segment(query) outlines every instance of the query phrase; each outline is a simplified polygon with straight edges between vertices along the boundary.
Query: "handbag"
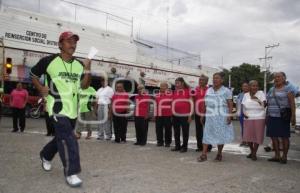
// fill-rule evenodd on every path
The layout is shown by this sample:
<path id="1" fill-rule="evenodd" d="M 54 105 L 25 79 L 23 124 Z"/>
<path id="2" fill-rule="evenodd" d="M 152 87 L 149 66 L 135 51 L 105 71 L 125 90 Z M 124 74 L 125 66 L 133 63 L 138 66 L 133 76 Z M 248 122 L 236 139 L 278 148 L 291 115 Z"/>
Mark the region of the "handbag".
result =
<path id="1" fill-rule="evenodd" d="M 290 121 L 292 113 L 291 112 L 291 108 L 285 107 L 287 108 L 281 108 L 281 107 L 275 94 L 275 88 L 273 88 L 273 96 L 275 99 L 275 101 L 280 110 L 280 116 L 283 120 L 288 121 Z"/>

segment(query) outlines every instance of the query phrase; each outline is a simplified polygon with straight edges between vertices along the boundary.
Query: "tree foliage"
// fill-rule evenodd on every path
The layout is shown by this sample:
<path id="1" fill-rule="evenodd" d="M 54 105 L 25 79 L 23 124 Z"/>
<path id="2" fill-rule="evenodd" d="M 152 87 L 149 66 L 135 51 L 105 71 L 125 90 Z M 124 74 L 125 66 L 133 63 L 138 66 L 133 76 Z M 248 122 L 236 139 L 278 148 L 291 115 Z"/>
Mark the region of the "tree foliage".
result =
<path id="1" fill-rule="evenodd" d="M 264 72 L 261 72 L 260 67 L 259 65 L 254 65 L 246 63 L 244 63 L 239 66 L 233 67 L 229 70 L 224 69 L 223 72 L 225 73 L 224 84 L 229 87 L 229 72 L 231 75 L 231 88 L 234 88 L 233 93 L 235 95 L 241 92 L 241 85 L 246 82 L 248 82 L 252 80 L 254 80 L 258 81 L 260 90 L 263 90 L 264 84 Z M 269 72 L 267 76 L 268 77 L 268 81 L 266 82 L 270 83 L 271 77 Z M 270 87 L 270 84 L 267 84 L 268 88 Z"/>

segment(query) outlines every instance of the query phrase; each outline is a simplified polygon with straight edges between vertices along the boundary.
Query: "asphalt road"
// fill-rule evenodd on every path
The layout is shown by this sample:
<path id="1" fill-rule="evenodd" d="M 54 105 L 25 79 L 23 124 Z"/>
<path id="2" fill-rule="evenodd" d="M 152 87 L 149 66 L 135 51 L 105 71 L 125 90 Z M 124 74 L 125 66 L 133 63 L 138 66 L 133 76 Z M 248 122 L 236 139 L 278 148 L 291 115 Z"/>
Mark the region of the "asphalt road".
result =
<path id="1" fill-rule="evenodd" d="M 239 128 L 236 122 L 234 124 L 236 128 L 236 138 L 234 142 L 225 146 L 224 161 L 218 163 L 213 161 L 216 154 L 215 150 L 209 154 L 209 161 L 200 164 L 195 160 L 199 154 L 195 150 L 194 125 L 191 125 L 189 151 L 185 154 L 172 152 L 168 148 L 155 146 L 155 134 L 154 125 L 150 123 L 149 134 L 149 144 L 143 147 L 137 147 L 133 145 L 135 135 L 132 122 L 129 124 L 128 135 L 128 143 L 119 145 L 109 141 L 99 141 L 94 138 L 90 140 L 79 139 L 82 170 L 80 176 L 84 181 L 82 187 L 76 189 L 68 187 L 64 180 L 61 163 L 57 155 L 53 161 L 53 170 L 47 173 L 42 170 L 39 158 L 39 150 L 52 138 L 44 136 L 46 131 L 44 120 L 38 120 L 28 119 L 26 133 L 11 133 L 12 119 L 7 117 L 1 119 L 0 138 L 0 193 L 16 193 L 37 192 L 46 193 L 75 192 L 124 193 L 197 193 L 201 192 L 214 193 L 236 192 L 247 193 L 259 193 L 263 192 L 270 193 L 287 193 L 300 192 L 300 137 L 293 134 L 291 140 L 291 150 L 289 154 L 289 161 L 287 165 L 275 163 L 269 163 L 266 158 L 271 157 L 273 153 L 266 153 L 260 148 L 258 161 L 254 162 L 244 157 L 248 152 L 247 148 L 239 147 Z"/>

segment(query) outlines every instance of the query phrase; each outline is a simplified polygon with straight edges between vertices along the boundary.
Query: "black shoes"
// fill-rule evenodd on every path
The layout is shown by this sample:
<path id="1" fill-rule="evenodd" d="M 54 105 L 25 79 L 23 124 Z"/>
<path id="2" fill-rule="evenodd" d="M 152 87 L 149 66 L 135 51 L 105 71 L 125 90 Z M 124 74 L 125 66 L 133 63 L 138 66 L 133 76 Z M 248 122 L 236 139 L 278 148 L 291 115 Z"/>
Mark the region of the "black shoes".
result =
<path id="1" fill-rule="evenodd" d="M 268 146 L 267 146 L 263 148 L 265 149 L 264 150 L 267 152 L 271 152 L 272 150 L 272 148 Z"/>
<path id="2" fill-rule="evenodd" d="M 155 146 L 160 147 L 165 146 L 166 147 L 170 147 L 170 143 L 166 143 L 164 146 L 164 143 L 157 143 L 157 145 Z"/>
<path id="3" fill-rule="evenodd" d="M 170 150 L 172 151 L 180 151 L 180 147 L 175 147 Z"/>
<path id="4" fill-rule="evenodd" d="M 187 152 L 187 148 L 185 147 L 180 147 L 182 148 L 178 147 L 175 147 L 170 150 L 172 151 L 178 151 L 182 153 L 183 153 Z"/>
<path id="5" fill-rule="evenodd" d="M 280 162 L 280 158 L 273 157 L 269 159 L 268 160 L 268 161 L 273 162 Z"/>
<path id="6" fill-rule="evenodd" d="M 136 145 L 145 146 L 147 144 L 145 143 L 140 143 L 137 142 L 133 144 Z"/>

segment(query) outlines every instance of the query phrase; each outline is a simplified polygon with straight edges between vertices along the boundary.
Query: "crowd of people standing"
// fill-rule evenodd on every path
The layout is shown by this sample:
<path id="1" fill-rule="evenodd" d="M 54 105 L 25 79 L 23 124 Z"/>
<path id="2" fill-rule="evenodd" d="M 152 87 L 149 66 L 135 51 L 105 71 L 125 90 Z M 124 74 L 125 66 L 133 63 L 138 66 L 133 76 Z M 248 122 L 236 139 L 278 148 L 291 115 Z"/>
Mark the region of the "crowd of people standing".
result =
<path id="1" fill-rule="evenodd" d="M 263 144 L 265 135 L 271 138 L 275 154 L 275 156 L 268 161 L 274 161 L 282 163 L 287 163 L 287 153 L 289 148 L 290 126 L 295 124 L 295 105 L 294 101 L 295 95 L 292 89 L 286 85 L 286 75 L 282 72 L 274 73 L 274 85 L 266 95 L 263 91 L 259 90 L 259 86 L 258 81 L 254 80 L 242 84 L 242 93 L 238 96 L 237 103 L 237 113 L 233 115 L 233 103 L 231 90 L 227 88 L 223 85 L 224 79 L 223 73 L 214 73 L 212 86 L 208 87 L 208 77 L 204 75 L 199 76 L 199 85 L 193 89 L 188 86 L 182 77 L 175 79 L 175 90 L 171 90 L 167 82 L 161 82 L 159 91 L 156 94 L 150 95 L 142 84 L 137 87 L 138 92 L 133 98 L 135 106 L 134 113 L 134 123 L 136 135 L 136 141 L 133 145 L 139 145 L 144 146 L 147 142 L 148 128 L 150 116 L 150 105 L 154 105 L 155 132 L 156 131 L 157 146 L 161 146 L 170 147 L 172 140 L 172 132 L 174 135 L 174 146 L 170 151 L 177 151 L 182 153 L 187 152 L 188 147 L 190 124 L 194 116 L 197 144 L 197 151 L 202 152 L 197 161 L 202 162 L 207 160 L 207 153 L 211 151 L 212 147 L 216 146 L 218 151 L 215 160 L 222 161 L 222 153 L 224 145 L 232 142 L 235 136 L 232 122 L 233 116 L 237 115 L 241 124 L 241 143 L 250 148 L 250 154 L 246 156 L 256 162 L 257 158 L 257 152 L 259 145 Z M 105 101 L 109 101 L 106 110 L 97 111 L 98 115 L 98 120 L 106 124 L 105 133 L 109 133 L 105 139 L 110 140 L 113 128 L 116 143 L 126 143 L 126 137 L 128 121 L 130 100 L 129 94 L 125 92 L 123 82 L 117 82 L 115 86 L 116 93 L 110 86 L 106 92 L 104 100 L 102 87 L 97 91 L 95 95 L 98 105 Z M 281 157 L 279 150 L 279 141 L 282 141 L 283 147 L 283 153 Z M 288 110 L 288 117 L 282 117 L 282 109 Z M 102 134 L 97 136 L 99 140 L 104 139 Z M 104 131 L 100 123 L 100 131 Z M 108 118 L 103 121 L 104 117 Z"/>

